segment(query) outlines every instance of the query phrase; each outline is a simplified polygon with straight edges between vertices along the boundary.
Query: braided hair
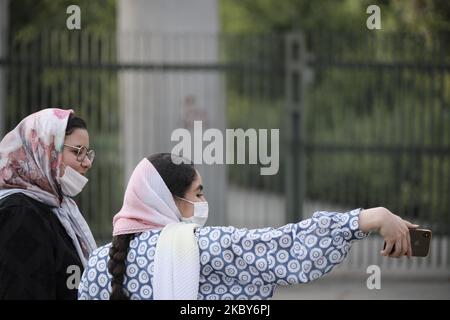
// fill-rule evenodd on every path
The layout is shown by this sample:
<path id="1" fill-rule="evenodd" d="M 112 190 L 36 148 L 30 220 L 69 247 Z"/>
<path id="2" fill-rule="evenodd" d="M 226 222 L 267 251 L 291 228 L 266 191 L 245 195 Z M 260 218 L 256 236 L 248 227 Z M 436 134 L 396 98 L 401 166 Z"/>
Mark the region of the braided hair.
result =
<path id="1" fill-rule="evenodd" d="M 130 241 L 134 238 L 134 234 L 126 234 L 122 235 L 114 236 L 112 241 L 112 245 L 109 251 L 109 255 L 110 259 L 108 263 L 108 270 L 112 277 L 112 292 L 110 296 L 110 300 L 129 300 L 128 296 L 124 293 L 123 288 L 123 284 L 124 276 L 126 269 L 126 259 Z"/>
<path id="2" fill-rule="evenodd" d="M 195 178 L 196 172 L 193 164 L 184 162 L 178 165 L 173 162 L 171 153 L 159 153 L 147 157 L 158 172 L 172 194 L 179 197 L 184 197 Z M 129 296 L 124 292 L 123 285 L 128 251 L 130 242 L 137 234 L 124 234 L 124 235 L 113 236 L 112 245 L 109 251 L 108 271 L 112 276 L 112 291 L 110 296 L 110 300 L 129 300 Z"/>

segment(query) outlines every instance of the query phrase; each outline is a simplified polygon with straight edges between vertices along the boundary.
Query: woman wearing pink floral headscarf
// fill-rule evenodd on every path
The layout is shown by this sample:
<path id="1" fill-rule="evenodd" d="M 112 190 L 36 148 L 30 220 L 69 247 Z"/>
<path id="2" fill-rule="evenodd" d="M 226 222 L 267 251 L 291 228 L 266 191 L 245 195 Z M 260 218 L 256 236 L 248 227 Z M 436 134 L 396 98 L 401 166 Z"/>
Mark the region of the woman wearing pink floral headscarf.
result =
<path id="1" fill-rule="evenodd" d="M 16 128 L 7 134 L 0 143 L 0 299 L 76 299 L 78 278 L 86 265 L 87 257 L 96 247 L 95 241 L 89 228 L 72 197 L 77 195 L 83 188 L 87 181 L 85 174 L 90 168 L 95 155 L 89 148 L 89 137 L 85 121 L 73 115 L 73 110 L 53 109 L 44 109 L 23 119 Z"/>

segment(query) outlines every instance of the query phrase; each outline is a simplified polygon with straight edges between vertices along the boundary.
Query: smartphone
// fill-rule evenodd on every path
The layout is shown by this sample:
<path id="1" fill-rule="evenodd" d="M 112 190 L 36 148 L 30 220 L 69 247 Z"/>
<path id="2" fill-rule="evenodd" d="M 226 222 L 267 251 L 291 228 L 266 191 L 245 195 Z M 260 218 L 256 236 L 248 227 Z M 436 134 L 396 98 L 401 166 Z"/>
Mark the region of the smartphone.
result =
<path id="1" fill-rule="evenodd" d="M 419 257 L 424 257 L 428 256 L 431 242 L 432 234 L 431 230 L 425 229 L 409 229 L 411 242 L 412 256 Z M 395 245 L 391 252 L 392 254 L 395 250 Z M 384 242 L 383 250 L 387 244 Z"/>

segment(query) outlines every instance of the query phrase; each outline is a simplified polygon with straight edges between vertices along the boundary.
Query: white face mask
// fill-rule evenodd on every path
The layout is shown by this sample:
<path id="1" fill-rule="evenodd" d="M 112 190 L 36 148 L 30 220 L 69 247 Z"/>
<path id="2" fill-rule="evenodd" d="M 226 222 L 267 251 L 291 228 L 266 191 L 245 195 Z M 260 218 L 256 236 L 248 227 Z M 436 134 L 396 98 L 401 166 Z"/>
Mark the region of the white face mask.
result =
<path id="1" fill-rule="evenodd" d="M 88 181 L 88 179 L 69 166 L 65 166 L 65 171 L 63 176 L 57 179 L 60 184 L 63 194 L 68 196 L 73 197 L 79 194 L 82 190 Z"/>
<path id="2" fill-rule="evenodd" d="M 204 201 L 205 202 L 193 202 L 183 198 L 177 197 L 178 198 L 194 205 L 194 215 L 188 218 L 184 217 L 181 217 L 181 221 L 189 223 L 193 223 L 198 225 L 200 226 L 204 226 L 208 218 L 209 207 L 208 206 L 208 202 Z"/>

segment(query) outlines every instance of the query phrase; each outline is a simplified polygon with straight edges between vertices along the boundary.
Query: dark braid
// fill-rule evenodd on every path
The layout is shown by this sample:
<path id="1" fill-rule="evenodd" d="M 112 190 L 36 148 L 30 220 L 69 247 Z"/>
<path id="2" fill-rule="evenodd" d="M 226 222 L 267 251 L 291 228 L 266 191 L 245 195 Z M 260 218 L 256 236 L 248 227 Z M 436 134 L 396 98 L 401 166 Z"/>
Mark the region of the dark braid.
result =
<path id="1" fill-rule="evenodd" d="M 124 276 L 126 269 L 126 260 L 130 241 L 134 238 L 134 234 L 126 234 L 124 235 L 113 236 L 112 245 L 109 251 L 109 255 L 110 259 L 108 263 L 108 270 L 112 277 L 112 292 L 110 296 L 110 300 L 130 300 L 123 290 L 123 284 Z"/>

